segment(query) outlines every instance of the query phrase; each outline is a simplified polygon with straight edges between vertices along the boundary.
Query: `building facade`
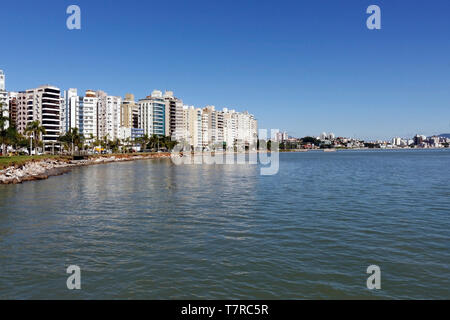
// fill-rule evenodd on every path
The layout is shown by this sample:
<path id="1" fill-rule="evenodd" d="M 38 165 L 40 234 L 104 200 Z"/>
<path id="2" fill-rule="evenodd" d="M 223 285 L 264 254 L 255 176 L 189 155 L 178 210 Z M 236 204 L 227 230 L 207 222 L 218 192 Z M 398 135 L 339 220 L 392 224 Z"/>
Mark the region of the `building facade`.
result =
<path id="1" fill-rule="evenodd" d="M 150 136 L 154 134 L 162 136 L 166 136 L 166 103 L 164 99 L 161 91 L 154 90 L 150 96 L 148 96 L 144 99 L 139 100 L 138 104 L 139 106 L 139 128 L 144 129 L 144 134 Z"/>
<path id="2" fill-rule="evenodd" d="M 172 91 L 166 91 L 164 95 L 165 105 L 165 120 L 166 126 L 165 131 L 165 135 L 172 137 L 173 140 L 180 141 L 185 138 L 184 134 L 185 134 L 183 119 L 184 113 L 183 108 L 183 104 L 182 100 L 175 97 Z"/>
<path id="3" fill-rule="evenodd" d="M 121 119 L 120 123 L 121 127 L 130 128 L 137 128 L 138 112 L 138 107 L 135 101 L 134 96 L 135 95 L 127 93 L 123 100 L 121 106 Z"/>
<path id="4" fill-rule="evenodd" d="M 69 131 L 70 129 L 79 128 L 79 118 L 80 98 L 78 95 L 77 89 L 73 88 L 69 88 L 71 89 L 64 91 L 64 111 L 62 115 L 62 130 L 63 134 Z"/>
<path id="5" fill-rule="evenodd" d="M 98 98 L 96 92 L 92 90 L 86 90 L 85 96 L 79 98 L 79 104 L 78 111 L 76 114 L 76 126 L 81 134 L 83 134 L 86 139 L 98 138 L 98 119 L 97 112 Z"/>
<path id="6" fill-rule="evenodd" d="M 18 92 L 8 92 L 8 93 L 9 115 L 11 123 L 9 124 L 15 127 L 17 127 L 17 123 L 18 103 Z"/>
<path id="7" fill-rule="evenodd" d="M 45 128 L 46 133 L 42 135 L 41 139 L 47 150 L 51 148 L 50 144 L 58 143 L 58 139 L 61 134 L 61 93 L 59 88 L 49 85 L 45 85 L 35 89 L 30 89 L 23 92 L 19 92 L 17 98 L 17 128 L 20 133 L 25 135 L 28 124 L 34 121 L 39 121 L 40 125 Z"/>
<path id="8" fill-rule="evenodd" d="M 4 70 L 0 70 L 0 113 L 3 117 L 8 118 L 9 118 L 9 104 L 8 93 L 6 90 L 6 77 L 3 71 Z M 4 127 L 5 129 L 9 127 L 9 120 L 4 121 Z"/>

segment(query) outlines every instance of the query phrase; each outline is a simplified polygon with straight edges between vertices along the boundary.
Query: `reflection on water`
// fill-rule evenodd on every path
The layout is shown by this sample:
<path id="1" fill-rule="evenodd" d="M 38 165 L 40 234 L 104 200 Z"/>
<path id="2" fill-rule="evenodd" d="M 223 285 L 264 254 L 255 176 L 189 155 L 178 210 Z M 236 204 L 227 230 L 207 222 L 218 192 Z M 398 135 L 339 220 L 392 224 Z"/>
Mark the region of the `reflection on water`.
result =
<path id="1" fill-rule="evenodd" d="M 449 298 L 449 255 L 450 151 L 411 151 L 407 152 L 354 152 L 281 154 L 280 172 L 274 176 L 261 176 L 257 165 L 175 165 L 165 159 L 117 163 L 78 168 L 68 174 L 47 180 L 0 187 L 0 298 L 133 298 L 137 299 L 184 298 L 202 299 L 221 298 L 269 298 Z M 380 265 L 382 272 L 382 291 L 373 292 L 366 289 L 366 268 L 372 264 Z M 69 291 L 66 287 L 66 267 L 73 264 L 80 265 L 82 272 L 82 291 Z"/>

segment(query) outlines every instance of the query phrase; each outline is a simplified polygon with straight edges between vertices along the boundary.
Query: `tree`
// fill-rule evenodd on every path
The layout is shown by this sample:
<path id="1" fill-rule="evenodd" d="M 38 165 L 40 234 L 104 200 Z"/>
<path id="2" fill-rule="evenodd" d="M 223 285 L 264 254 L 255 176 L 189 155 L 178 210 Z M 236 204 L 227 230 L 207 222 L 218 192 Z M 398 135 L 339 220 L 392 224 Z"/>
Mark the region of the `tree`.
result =
<path id="1" fill-rule="evenodd" d="M 26 134 L 30 134 L 33 138 L 35 143 L 35 155 L 37 152 L 37 147 L 40 143 L 41 136 L 45 134 L 46 134 L 46 132 L 45 128 L 41 126 L 39 121 L 37 120 L 27 124 L 25 131 Z M 31 155 L 32 146 L 30 143 L 30 153 Z"/>
<path id="2" fill-rule="evenodd" d="M 121 143 L 120 139 L 117 139 L 117 138 L 112 141 L 108 141 L 108 146 L 112 151 L 113 153 L 117 153 L 121 145 Z"/>
<path id="3" fill-rule="evenodd" d="M 313 145 L 318 146 L 320 145 L 320 141 L 317 139 L 313 137 L 308 136 L 306 137 L 305 137 L 301 139 L 303 145 L 304 144 L 315 144 Z"/>
<path id="4" fill-rule="evenodd" d="M 160 140 L 159 142 L 159 136 L 155 134 L 153 134 L 150 138 L 149 143 L 150 149 L 156 150 L 154 149 L 158 150 L 160 145 L 159 144 Z"/>
<path id="5" fill-rule="evenodd" d="M 142 151 L 146 149 L 148 144 L 150 140 L 147 134 L 146 134 L 143 136 L 135 139 L 135 140 L 136 143 L 140 144 L 141 148 L 141 152 Z"/>
<path id="6" fill-rule="evenodd" d="M 74 148 L 77 146 L 78 150 L 82 148 L 84 140 L 85 140 L 83 135 L 79 133 L 79 129 L 77 128 L 70 128 L 68 132 L 67 131 L 65 135 L 59 137 L 58 140 L 65 145 L 65 149 L 70 150 L 71 150 L 72 156 L 74 152 Z"/>
<path id="7" fill-rule="evenodd" d="M 173 149 L 178 143 L 178 141 L 174 140 L 172 140 L 172 138 L 168 136 L 164 136 L 166 137 L 163 137 L 162 146 L 169 151 Z"/>

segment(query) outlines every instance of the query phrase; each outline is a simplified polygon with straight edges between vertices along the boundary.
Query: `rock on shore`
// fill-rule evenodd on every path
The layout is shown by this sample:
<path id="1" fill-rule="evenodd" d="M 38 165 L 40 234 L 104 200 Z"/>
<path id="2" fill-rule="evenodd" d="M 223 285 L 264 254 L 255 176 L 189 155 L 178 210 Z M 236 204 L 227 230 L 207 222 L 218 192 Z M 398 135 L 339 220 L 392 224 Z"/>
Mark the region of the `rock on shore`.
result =
<path id="1" fill-rule="evenodd" d="M 158 153 L 160 154 L 142 155 L 126 155 L 128 154 L 102 157 L 95 157 L 85 160 L 70 161 L 68 160 L 58 160 L 50 159 L 38 161 L 30 161 L 20 167 L 12 166 L 0 171 L 0 184 L 18 184 L 26 181 L 41 180 L 46 179 L 50 176 L 60 175 L 70 171 L 71 167 L 123 161 L 129 161 L 142 159 L 163 158 L 167 158 L 171 155 L 167 153 Z"/>

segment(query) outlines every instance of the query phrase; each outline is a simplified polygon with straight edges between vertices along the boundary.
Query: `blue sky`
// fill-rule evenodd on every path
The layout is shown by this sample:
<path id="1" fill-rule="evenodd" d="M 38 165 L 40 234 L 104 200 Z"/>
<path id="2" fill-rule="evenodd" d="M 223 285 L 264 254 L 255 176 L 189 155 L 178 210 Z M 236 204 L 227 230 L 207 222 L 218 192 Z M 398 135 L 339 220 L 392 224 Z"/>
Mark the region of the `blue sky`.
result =
<path id="1" fill-rule="evenodd" d="M 41 0 L 37 1 L 3 1 L 0 13 L 0 27 L 3 45 L 0 51 L 0 68 L 5 70 L 8 90 L 18 91 L 48 83 L 62 88 L 101 89 L 112 95 L 122 96 L 127 92 L 135 93 L 136 98 L 142 98 L 154 89 L 171 90 L 187 104 L 202 107 L 208 104 L 250 111 L 258 118 L 260 128 L 277 128 L 295 136 L 318 135 L 323 131 L 333 132 L 337 135 L 370 139 L 450 132 L 450 1 L 353 0 L 337 1 L 322 0 L 294 1 L 149 1 L 135 0 L 121 1 Z M 71 31 L 66 28 L 66 8 L 73 3 L 81 6 L 82 30 Z M 381 7 L 382 30 L 368 30 L 366 26 L 366 7 L 375 3 Z"/>

